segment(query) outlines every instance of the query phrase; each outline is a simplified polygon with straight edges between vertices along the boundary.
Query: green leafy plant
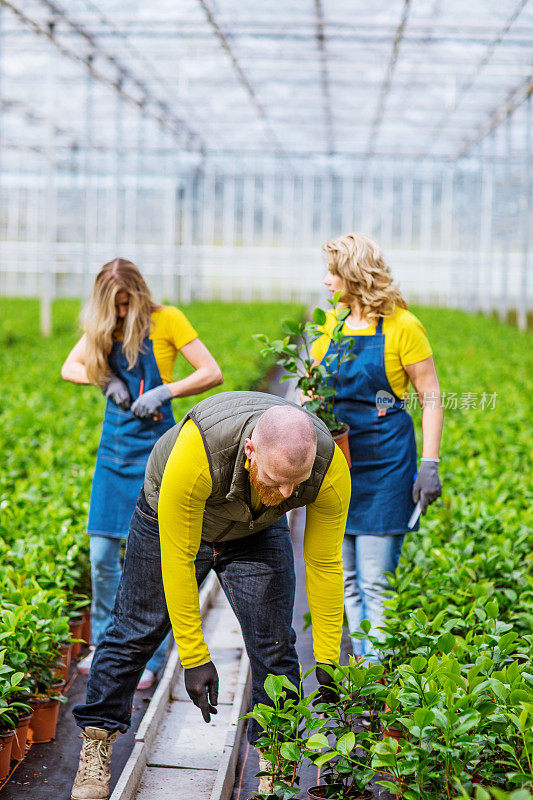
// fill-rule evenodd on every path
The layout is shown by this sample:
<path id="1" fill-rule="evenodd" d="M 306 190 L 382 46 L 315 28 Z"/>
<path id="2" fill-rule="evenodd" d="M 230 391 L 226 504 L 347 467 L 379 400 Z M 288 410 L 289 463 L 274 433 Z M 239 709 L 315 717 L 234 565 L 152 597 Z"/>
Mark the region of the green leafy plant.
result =
<path id="1" fill-rule="evenodd" d="M 17 699 L 24 679 L 24 673 L 15 671 L 12 667 L 4 663 L 6 648 L 0 648 L 0 733 L 4 733 L 16 727 L 19 714 L 30 710 L 29 706 Z"/>
<path id="2" fill-rule="evenodd" d="M 265 731 L 255 743 L 261 754 L 271 765 L 271 772 L 262 774 L 271 775 L 273 784 L 273 795 L 284 800 L 295 797 L 299 792 L 300 772 L 306 756 L 309 743 L 314 738 L 308 734 L 318 724 L 310 708 L 312 697 L 302 698 L 301 689 L 294 686 L 285 676 L 268 675 L 263 686 L 273 705 L 258 704 L 244 717 L 255 720 Z M 265 795 L 258 793 L 258 797 L 270 797 L 270 794 Z"/>
<path id="3" fill-rule="evenodd" d="M 506 788 L 516 785 L 532 790 L 531 761 L 532 740 L 530 712 L 531 688 L 517 661 L 502 670 L 496 670 L 483 655 L 467 670 L 452 653 L 427 659 L 420 655 L 413 657 L 409 664 L 400 665 L 397 670 L 397 680 L 386 699 L 387 706 L 383 716 L 384 726 L 399 724 L 405 733 L 398 741 L 386 738 L 373 748 L 373 767 L 389 773 L 379 783 L 403 795 L 408 800 L 451 798 L 455 785 L 494 785 Z"/>
<path id="4" fill-rule="evenodd" d="M 282 329 L 286 336 L 282 339 L 273 339 L 263 334 L 256 334 L 254 338 L 264 345 L 261 354 L 270 358 L 288 374 L 282 377 L 282 381 L 296 379 L 296 386 L 304 396 L 311 399 L 306 401 L 305 408 L 314 413 L 325 423 L 332 434 L 337 435 L 346 430 L 346 425 L 337 418 L 334 412 L 337 379 L 341 364 L 356 357 L 352 351 L 354 339 L 341 333 L 345 319 L 351 311 L 347 308 L 335 312 L 337 321 L 329 335 L 334 352 L 326 357 L 320 364 L 316 364 L 311 354 L 311 344 L 323 335 L 327 318 L 326 312 L 318 306 L 312 313 L 312 321 L 301 321 L 286 319 L 282 321 Z M 334 298 L 327 301 L 335 311 L 342 292 L 337 292 Z"/>
<path id="5" fill-rule="evenodd" d="M 327 750 L 309 756 L 309 760 L 321 770 L 321 779 L 325 786 L 323 791 L 324 797 L 345 800 L 366 797 L 365 790 L 376 773 L 371 764 L 372 747 L 380 738 L 379 713 L 388 690 L 382 683 L 384 670 L 382 664 L 358 663 L 352 657 L 348 666 L 334 665 L 321 666 L 332 678 L 332 689 L 337 699 L 331 702 L 322 701 L 315 704 L 315 710 L 321 713 L 321 719 L 314 736 L 305 743 L 309 750 Z"/>

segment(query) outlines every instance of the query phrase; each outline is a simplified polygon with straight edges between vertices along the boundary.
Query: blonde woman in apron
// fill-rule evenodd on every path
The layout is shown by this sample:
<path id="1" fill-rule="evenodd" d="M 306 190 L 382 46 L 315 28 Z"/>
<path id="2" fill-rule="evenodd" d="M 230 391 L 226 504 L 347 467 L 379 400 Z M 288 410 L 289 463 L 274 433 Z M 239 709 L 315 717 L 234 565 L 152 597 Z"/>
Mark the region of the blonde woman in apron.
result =
<path id="1" fill-rule="evenodd" d="M 159 437 L 175 424 L 171 406 L 171 398 L 196 395 L 222 382 L 222 373 L 217 363 L 183 313 L 177 308 L 155 303 L 141 274 L 132 262 L 117 258 L 105 265 L 98 274 L 85 314 L 85 332 L 67 357 L 61 372 L 63 379 L 79 384 L 93 384 L 100 387 L 107 400 L 92 486 L 87 530 L 90 538 L 92 590 L 91 625 L 91 652 L 77 667 L 84 675 L 89 672 L 95 646 L 101 641 L 108 626 L 121 573 L 120 554 L 122 541 L 127 537 L 130 521 L 143 481 L 148 456 Z M 148 688 L 153 682 L 164 660 L 167 647 L 165 641 L 148 664 L 137 688 Z M 173 367 L 179 351 L 193 368 L 193 373 L 178 381 L 173 381 Z"/>
<path id="2" fill-rule="evenodd" d="M 416 316 L 407 310 L 407 304 L 393 281 L 389 268 L 377 243 L 365 234 L 353 233 L 328 241 L 324 247 L 328 270 L 324 282 L 333 295 L 341 290 L 340 304 L 351 309 L 342 331 L 348 338 L 344 344 L 356 357 L 341 364 L 337 375 L 337 357 L 328 334 L 337 322 L 334 311 L 328 314 L 324 335 L 314 343 L 312 352 L 316 361 L 325 363 L 335 389 L 334 409 L 338 418 L 349 425 L 352 491 L 343 549 L 345 606 L 350 632 L 359 632 L 362 619 L 370 620 L 373 635 L 379 637 L 383 603 L 389 589 L 386 573 L 396 571 L 404 539 L 409 530 L 408 524 L 416 503 L 420 500 L 422 513 L 442 494 L 439 473 L 439 451 L 443 421 L 439 383 L 426 331 Z M 404 400 L 411 381 L 422 409 L 423 446 L 419 467 L 413 424 Z M 363 642 L 353 639 L 354 654 L 376 660 L 378 655 Z"/>

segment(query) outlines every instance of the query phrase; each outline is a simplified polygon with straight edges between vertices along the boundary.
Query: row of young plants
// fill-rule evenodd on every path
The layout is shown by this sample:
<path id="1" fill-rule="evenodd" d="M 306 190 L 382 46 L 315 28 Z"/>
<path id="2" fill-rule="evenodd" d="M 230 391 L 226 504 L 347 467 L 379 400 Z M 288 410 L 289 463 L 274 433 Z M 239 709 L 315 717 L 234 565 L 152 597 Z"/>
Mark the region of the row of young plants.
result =
<path id="1" fill-rule="evenodd" d="M 61 674 L 68 675 L 68 644 L 80 636 L 72 631 L 70 623 L 90 602 L 90 569 L 88 541 L 85 531 L 91 482 L 105 402 L 100 392 L 93 387 L 74 386 L 61 380 L 59 368 L 76 339 L 78 304 L 61 300 L 54 305 L 54 335 L 42 340 L 38 332 L 38 304 L 31 300 L 2 300 L 0 320 L 0 372 L 9 385 L 0 405 L 0 436 L 4 463 L 0 476 L 0 757 L 6 758 L 7 741 L 20 720 L 39 704 L 54 703 L 56 720 L 58 701 L 61 697 Z M 225 384 L 217 390 L 246 389 L 258 385 L 267 368 L 251 338 L 259 325 L 275 336 L 284 313 L 301 314 L 300 307 L 271 304 L 234 305 L 226 304 L 194 304 L 184 310 L 223 369 Z M 199 397 L 175 401 L 172 406 L 177 420 Z M 188 366 L 178 357 L 175 378 L 187 374 Z M 9 756 L 6 765 L 0 767 L 0 784 L 9 769 Z M 40 740 L 34 729 L 34 741 Z"/>
<path id="2" fill-rule="evenodd" d="M 251 713 L 265 729 L 260 744 L 275 773 L 274 796 L 286 800 L 299 794 L 298 780 L 303 762 L 321 767 L 322 789 L 308 795 L 342 800 L 363 797 L 371 779 L 405 800 L 449 800 L 459 798 L 524 800 L 533 796 L 533 604 L 531 490 L 528 474 L 531 448 L 531 337 L 493 321 L 456 312 L 433 310 L 420 313 L 433 346 L 446 408 L 441 467 L 444 488 L 443 499 L 430 510 L 419 531 L 406 539 L 397 576 L 390 576 L 394 591 L 387 605 L 384 623 L 379 631 L 371 631 L 366 620 L 353 636 L 370 641 L 380 652 L 380 664 L 364 662 L 331 667 L 338 699 L 323 704 L 315 693 L 304 697 L 283 679 L 270 675 L 266 689 L 275 707 L 257 706 Z M 488 406 L 481 398 L 493 398 Z"/>

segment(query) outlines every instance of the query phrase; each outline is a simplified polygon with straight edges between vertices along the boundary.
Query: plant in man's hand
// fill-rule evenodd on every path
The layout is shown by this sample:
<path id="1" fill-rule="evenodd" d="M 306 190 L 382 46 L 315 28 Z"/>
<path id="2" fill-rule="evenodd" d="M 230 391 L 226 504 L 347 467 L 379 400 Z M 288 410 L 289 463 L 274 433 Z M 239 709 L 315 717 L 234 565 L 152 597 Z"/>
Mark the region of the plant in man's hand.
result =
<path id="1" fill-rule="evenodd" d="M 345 336 L 342 332 L 345 318 L 349 315 L 351 309 L 347 308 L 335 312 L 337 321 L 329 335 L 335 352 L 326 357 L 321 364 L 315 364 L 311 352 L 312 343 L 323 335 L 327 318 L 326 313 L 322 308 L 316 307 L 312 315 L 312 321 L 302 322 L 291 320 L 282 320 L 282 329 L 286 336 L 282 339 L 269 339 L 265 334 L 256 334 L 254 338 L 264 345 L 261 355 L 273 357 L 275 363 L 284 369 L 288 374 L 282 377 L 282 381 L 296 378 L 296 385 L 303 395 L 310 399 L 305 402 L 306 409 L 317 415 L 326 425 L 333 435 L 341 434 L 346 428 L 345 424 L 338 420 L 334 412 L 336 386 L 340 365 L 356 357 L 352 351 L 355 337 Z M 328 302 L 335 310 L 340 300 L 341 292 L 337 292 L 332 300 L 328 298 Z"/>

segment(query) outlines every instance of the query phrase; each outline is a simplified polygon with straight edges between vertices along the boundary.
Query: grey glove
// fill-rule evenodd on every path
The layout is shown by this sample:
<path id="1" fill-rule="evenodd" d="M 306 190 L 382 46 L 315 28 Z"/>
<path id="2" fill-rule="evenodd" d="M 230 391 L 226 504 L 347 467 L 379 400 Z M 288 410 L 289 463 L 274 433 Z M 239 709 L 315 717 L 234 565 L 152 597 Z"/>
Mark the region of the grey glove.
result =
<path id="1" fill-rule="evenodd" d="M 210 661 L 205 664 L 192 668 L 184 669 L 184 675 L 185 687 L 188 694 L 194 705 L 200 708 L 205 722 L 210 723 L 210 714 L 217 714 L 218 692 L 219 684 L 218 673 L 212 661 Z"/>
<path id="2" fill-rule="evenodd" d="M 110 399 L 118 406 L 124 410 L 130 409 L 131 399 L 126 384 L 118 376 L 114 375 L 107 383 L 102 386 L 102 391 L 106 398 Z"/>
<path id="3" fill-rule="evenodd" d="M 133 414 L 140 418 L 150 417 L 156 413 L 160 408 L 163 402 L 171 398 L 172 394 L 167 385 L 163 384 L 143 394 L 134 401 L 131 407 Z"/>
<path id="4" fill-rule="evenodd" d="M 422 514 L 426 514 L 428 506 L 434 502 L 442 493 L 442 486 L 439 474 L 438 467 L 439 463 L 438 459 L 424 459 L 423 457 L 412 492 L 413 501 L 416 503 L 420 500 Z"/>

